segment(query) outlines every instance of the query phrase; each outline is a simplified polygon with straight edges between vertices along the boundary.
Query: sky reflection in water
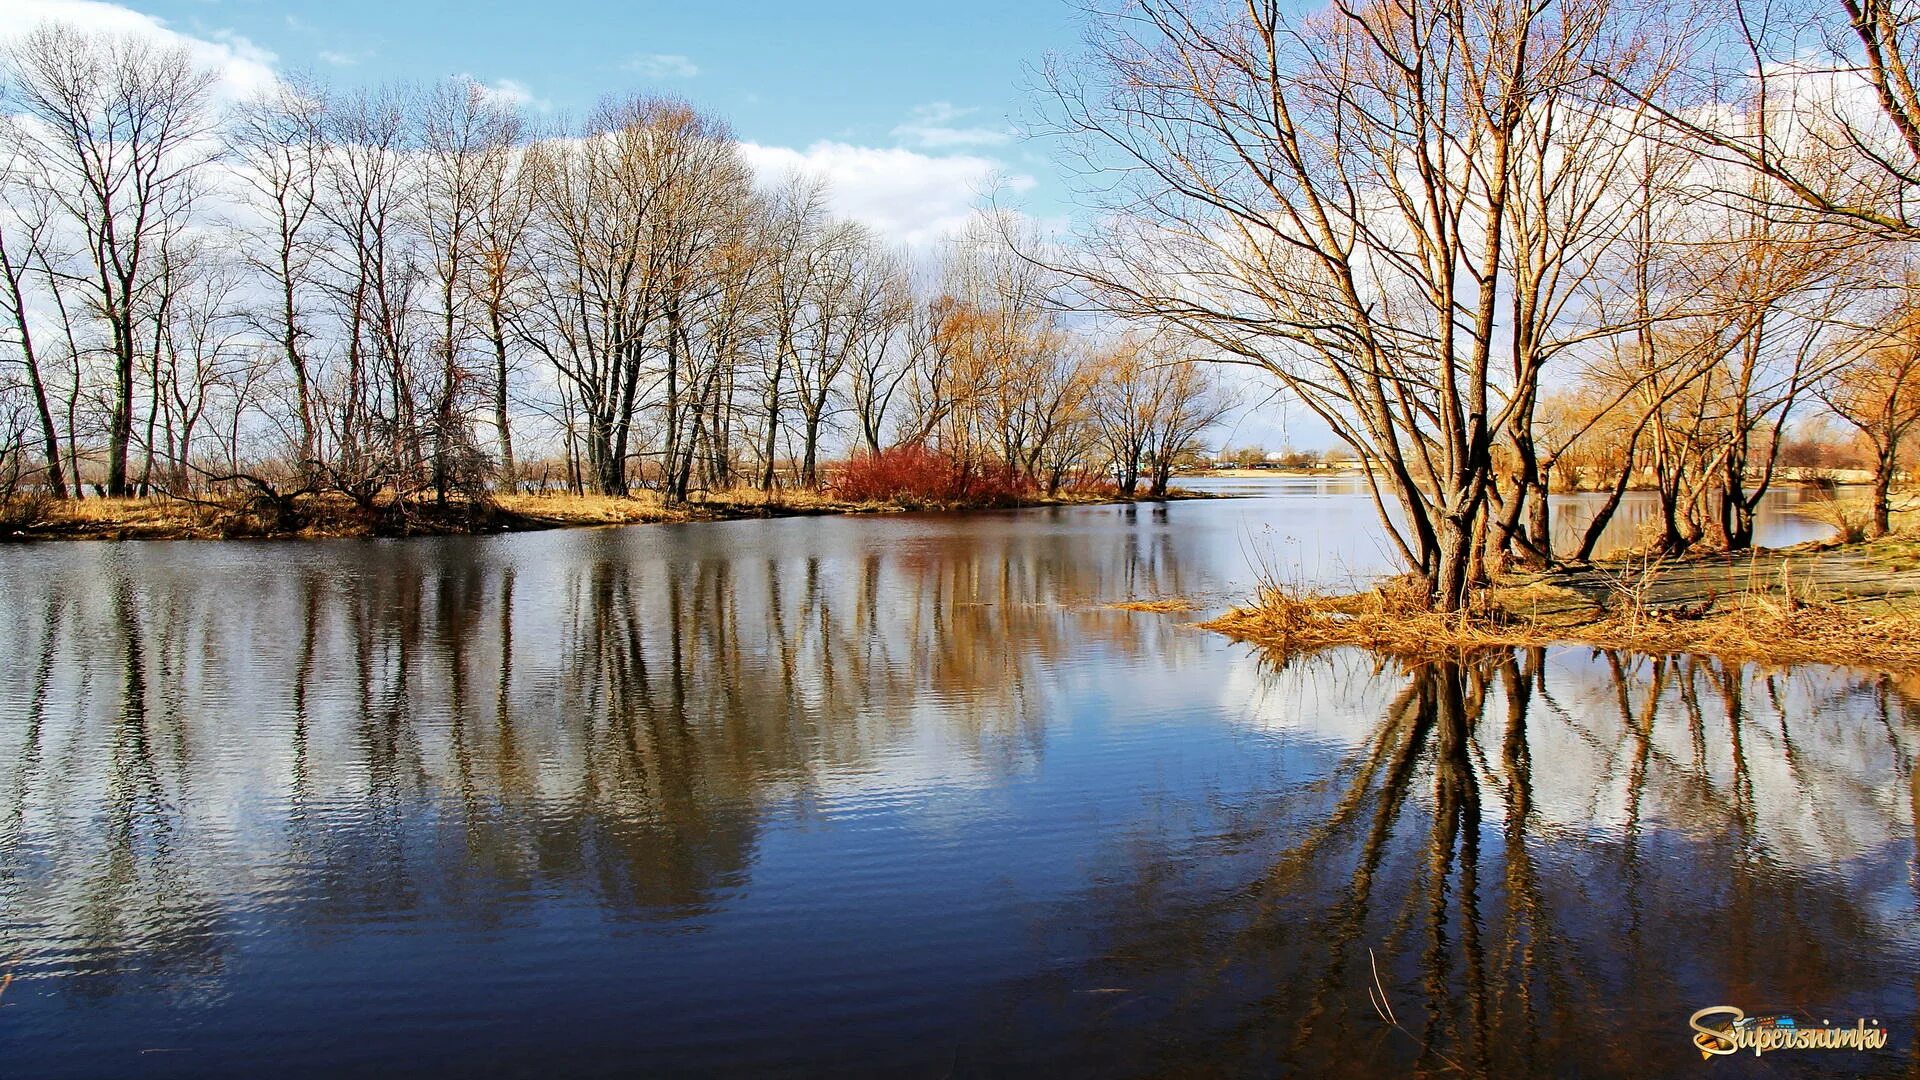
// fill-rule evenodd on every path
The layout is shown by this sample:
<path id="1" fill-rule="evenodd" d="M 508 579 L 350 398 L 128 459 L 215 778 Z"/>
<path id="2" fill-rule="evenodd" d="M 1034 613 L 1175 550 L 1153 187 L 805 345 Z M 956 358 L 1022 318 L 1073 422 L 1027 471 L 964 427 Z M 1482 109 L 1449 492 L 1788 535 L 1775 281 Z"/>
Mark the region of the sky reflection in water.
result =
<path id="1" fill-rule="evenodd" d="M 72 545 L 0 549 L 0 955 L 17 978 L 0 998 L 0 1057 L 9 1076 L 817 1074 L 1661 1075 L 1708 1066 L 1687 1045 L 1686 1016 L 1713 1003 L 1879 1019 L 1894 1031 L 1884 1054 L 1783 1054 L 1738 1063 L 1743 1074 L 1909 1075 L 1915 1068 L 1915 683 L 1824 667 L 1781 672 L 1560 648 L 1409 671 L 1346 651 L 1283 664 L 1161 616 L 1103 608 L 1129 597 L 1187 595 L 1218 607 L 1246 593 L 1262 551 L 1284 553 L 1304 579 L 1362 578 L 1380 566 L 1364 499 L 1335 483 L 1301 480 L 1233 501 L 983 515 L 797 520 L 404 542 Z M 1368 1003 L 1372 953 L 1403 1031 L 1387 1030 Z M 1780 507 L 1767 520 L 1777 540 L 1814 528 Z"/>

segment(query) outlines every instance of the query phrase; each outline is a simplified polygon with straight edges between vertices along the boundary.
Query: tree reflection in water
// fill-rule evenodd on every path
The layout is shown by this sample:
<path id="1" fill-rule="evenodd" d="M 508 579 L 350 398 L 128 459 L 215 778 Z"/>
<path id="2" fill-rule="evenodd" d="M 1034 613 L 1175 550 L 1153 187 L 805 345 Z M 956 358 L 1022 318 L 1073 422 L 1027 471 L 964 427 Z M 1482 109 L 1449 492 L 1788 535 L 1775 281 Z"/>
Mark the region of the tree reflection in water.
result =
<path id="1" fill-rule="evenodd" d="M 1135 845 L 1097 876 L 1118 883 L 1071 905 L 1067 919 L 1102 911 L 1097 957 L 1033 985 L 1022 1001 L 1047 1003 L 1054 1024 L 1095 1034 L 1072 1059 L 1156 1063 L 1147 1072 L 1175 1071 L 1198 1058 L 1226 1072 L 1341 1075 L 1672 1076 L 1702 1063 L 1686 1042 L 1692 1010 L 1724 1002 L 1848 1023 L 1874 1016 L 1898 1033 L 1884 1056 L 1782 1054 L 1754 1067 L 1824 1075 L 1914 1075 L 1914 756 L 1920 738 L 1909 688 L 1892 677 L 1827 669 L 1770 674 L 1706 659 L 1527 649 L 1400 670 L 1351 653 L 1270 661 L 1266 704 L 1280 710 L 1351 680 L 1396 679 L 1401 687 L 1325 779 L 1234 807 L 1231 850 L 1203 855 Z M 1390 1027 L 1368 1001 L 1376 968 L 1400 1029 Z M 1189 874 L 1208 878 L 1207 888 L 1167 890 L 1163 882 Z"/>
<path id="2" fill-rule="evenodd" d="M 1191 591 L 1176 532 L 1147 519 L 1098 544 L 1047 528 L 796 552 L 720 531 L 647 532 L 648 558 L 625 535 L 550 539 L 546 558 L 503 557 L 481 542 L 334 546 L 210 571 L 191 550 L 124 548 L 0 585 L 0 958 L 17 966 L 0 1049 L 57 1074 L 45 1043 L 93 1040 L 131 1054 L 184 1016 L 215 1027 L 229 1056 L 182 1060 L 189 1073 L 243 1072 L 294 1038 L 317 1071 L 388 1060 L 405 1031 L 457 1032 L 427 1050 L 484 1072 L 505 1059 L 477 963 L 501 963 L 544 1003 L 513 1038 L 529 1069 L 559 1049 L 611 1069 L 637 1059 L 692 1071 L 861 1063 L 898 1070 L 1644 1076 L 1689 1070 L 1685 1017 L 1711 1003 L 1890 1022 L 1895 1051 L 1789 1063 L 1858 1076 L 1914 1070 L 1914 684 L 1831 668 L 1772 673 L 1703 660 L 1533 649 L 1405 670 L 1350 653 L 1265 663 L 1171 618 L 1105 610 L 1099 601 Z M 1404 1032 L 1386 1029 L 1366 999 L 1375 960 Z M 341 1046 L 331 1026 L 385 1022 L 387 1035 Z M 270 1002 L 281 1036 L 248 1033 Z"/>

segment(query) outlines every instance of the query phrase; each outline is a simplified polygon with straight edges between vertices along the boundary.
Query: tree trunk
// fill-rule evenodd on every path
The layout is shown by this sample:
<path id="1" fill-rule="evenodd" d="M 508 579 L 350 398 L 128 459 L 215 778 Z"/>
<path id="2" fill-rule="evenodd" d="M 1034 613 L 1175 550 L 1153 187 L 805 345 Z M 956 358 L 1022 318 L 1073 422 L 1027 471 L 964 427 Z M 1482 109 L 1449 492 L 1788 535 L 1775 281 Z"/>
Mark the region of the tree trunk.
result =
<path id="1" fill-rule="evenodd" d="M 0 235 L 0 270 L 4 270 L 10 289 L 10 302 L 31 392 L 41 430 L 49 491 L 54 498 L 63 499 L 68 495 L 62 464 L 59 440 L 32 337 L 19 278 L 5 248 L 4 237 Z"/>
<path id="2" fill-rule="evenodd" d="M 804 450 L 802 469 L 802 486 L 813 490 L 819 486 L 817 460 L 820 428 L 823 416 L 823 407 L 816 403 L 816 407 L 812 408 L 805 419 Z"/>
<path id="3" fill-rule="evenodd" d="M 495 359 L 494 416 L 500 447 L 499 487 L 510 495 L 517 491 L 517 465 L 515 460 L 510 421 L 508 395 L 508 354 L 498 306 L 494 306 L 490 311 L 490 316 Z"/>
<path id="4" fill-rule="evenodd" d="M 1876 465 L 1872 488 L 1871 515 L 1868 527 L 1868 537 L 1873 538 L 1883 537 L 1890 532 L 1890 491 L 1897 463 L 1893 444 L 1889 440 L 1889 445 L 1876 454 Z"/>
<path id="5" fill-rule="evenodd" d="M 129 494 L 128 475 L 128 458 L 134 420 L 133 411 L 134 351 L 131 339 L 131 328 L 116 318 L 113 327 L 115 362 L 115 395 L 110 421 L 108 456 L 107 496 L 124 497 Z"/>
<path id="6" fill-rule="evenodd" d="M 781 369 L 776 365 L 770 391 L 765 434 L 763 443 L 764 461 L 759 486 L 762 492 L 769 493 L 773 490 L 775 478 L 775 456 L 777 449 L 777 440 L 779 409 L 778 403 Z"/>
<path id="7" fill-rule="evenodd" d="M 1467 603 L 1476 534 L 1475 514 L 1446 513 L 1442 516 L 1437 537 L 1439 548 L 1437 565 L 1430 588 L 1430 600 L 1434 610 L 1443 613 L 1453 613 L 1463 610 Z"/>
<path id="8" fill-rule="evenodd" d="M 1167 495 L 1170 481 L 1171 463 L 1170 459 L 1156 461 L 1153 468 L 1149 493 L 1149 498 L 1162 499 Z"/>

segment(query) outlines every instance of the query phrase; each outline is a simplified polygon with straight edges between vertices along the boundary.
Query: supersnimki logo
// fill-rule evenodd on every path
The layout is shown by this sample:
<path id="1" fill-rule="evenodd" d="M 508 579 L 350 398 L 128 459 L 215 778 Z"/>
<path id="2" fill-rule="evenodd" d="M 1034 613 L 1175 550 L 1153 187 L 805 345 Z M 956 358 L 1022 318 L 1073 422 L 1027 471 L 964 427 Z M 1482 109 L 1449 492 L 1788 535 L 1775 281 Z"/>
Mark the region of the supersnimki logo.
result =
<path id="1" fill-rule="evenodd" d="M 1858 1018 L 1851 1026 L 1837 1027 L 1825 1019 L 1816 1025 L 1787 1014 L 1749 1016 L 1739 1007 L 1721 1005 L 1703 1008 L 1690 1016 L 1689 1025 L 1693 1032 L 1692 1043 L 1705 1059 L 1750 1051 L 1756 1056 L 1771 1052 L 1805 1050 L 1881 1050 L 1887 1045 L 1888 1034 L 1877 1019 Z"/>

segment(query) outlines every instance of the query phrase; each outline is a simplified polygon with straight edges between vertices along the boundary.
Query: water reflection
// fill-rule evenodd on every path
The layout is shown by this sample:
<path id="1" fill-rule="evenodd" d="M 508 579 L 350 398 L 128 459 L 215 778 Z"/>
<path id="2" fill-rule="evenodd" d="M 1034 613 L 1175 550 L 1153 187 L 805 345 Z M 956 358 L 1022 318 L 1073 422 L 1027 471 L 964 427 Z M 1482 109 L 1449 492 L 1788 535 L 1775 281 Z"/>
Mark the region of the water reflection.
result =
<path id="1" fill-rule="evenodd" d="M 1049 668 L 1077 652 L 1178 662 L 1196 643 L 1178 624 L 1099 609 L 1081 599 L 1110 584 L 1177 593 L 1180 579 L 1147 547 L 1113 549 L 1112 564 L 1084 557 L 1069 538 L 1033 540 L 1017 559 L 957 558 L 937 547 L 830 560 L 695 558 L 666 567 L 628 559 L 619 537 L 540 575 L 538 595 L 526 595 L 521 569 L 426 546 L 363 545 L 357 564 L 326 558 L 249 586 L 248 596 L 117 558 L 53 578 L 31 617 L 17 605 L 0 647 L 34 661 L 8 671 L 6 759 L 5 910 L 1 950 L 49 972 L 110 984 L 154 965 L 218 970 L 222 911 L 209 892 L 266 888 L 312 923 L 338 923 L 428 907 L 485 924 L 538 881 L 586 889 L 607 906 L 646 919 L 686 917 L 744 881 L 763 804 L 801 799 L 828 778 L 864 770 L 918 738 L 938 738 L 946 778 L 1018 772 L 1043 752 Z M 273 844 L 273 881 L 223 881 L 222 846 Z"/>
<path id="2" fill-rule="evenodd" d="M 1225 1072 L 1345 1076 L 1413 1075 L 1568 1076 L 1677 1075 L 1702 1063 L 1685 1042 L 1690 1011 L 1721 1002 L 1840 1023 L 1875 1017 L 1898 1033 L 1887 1054 L 1783 1055 L 1753 1068 L 1797 1075 L 1914 1075 L 1915 755 L 1920 746 L 1911 688 L 1890 677 L 1819 668 L 1773 674 L 1702 659 L 1534 649 L 1398 672 L 1354 654 L 1274 662 L 1254 692 L 1257 712 L 1291 735 L 1331 737 L 1341 754 L 1318 780 L 1232 807 L 1224 851 L 1135 847 L 1101 876 L 1120 883 L 1080 909 L 1109 911 L 1100 952 L 1052 987 L 1102 985 L 1127 996 L 1127 1023 L 1102 1025 L 1084 1052 L 1112 1062 L 1154 1060 L 1148 1071 L 1176 1070 L 1200 1047 Z M 1329 730 L 1301 706 L 1356 682 L 1367 702 Z M 1191 873 L 1214 879 L 1208 889 L 1166 890 L 1161 883 Z M 1383 988 L 1391 1025 L 1369 997 Z"/>
<path id="3" fill-rule="evenodd" d="M 1718 1002 L 1888 1021 L 1897 1054 L 1810 1063 L 1855 1075 L 1903 1075 L 1915 1068 L 1914 685 L 1823 667 L 1772 673 L 1697 660 L 1538 650 L 1407 672 L 1352 653 L 1277 664 L 1166 617 L 1103 607 L 1140 595 L 1238 596 L 1246 582 L 1244 504 L 948 518 L 759 522 L 476 540 L 289 546 L 117 545 L 0 551 L 0 962 L 18 978 L 0 999 L 0 1055 L 25 1076 L 339 1074 L 410 1062 L 444 1075 L 875 1072 L 1621 1075 L 1686 1069 L 1685 1015 Z M 1374 959 L 1404 1032 L 1387 1028 L 1367 1003 Z"/>

